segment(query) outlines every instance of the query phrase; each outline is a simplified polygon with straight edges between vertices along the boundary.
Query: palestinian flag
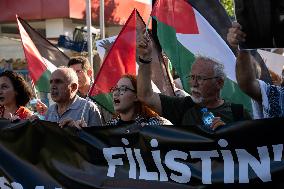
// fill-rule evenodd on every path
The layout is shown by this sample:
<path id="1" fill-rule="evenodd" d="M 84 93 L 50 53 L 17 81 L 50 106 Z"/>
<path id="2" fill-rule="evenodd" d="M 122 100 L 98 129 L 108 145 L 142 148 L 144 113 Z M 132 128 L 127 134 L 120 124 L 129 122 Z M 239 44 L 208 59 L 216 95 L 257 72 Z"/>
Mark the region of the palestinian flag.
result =
<path id="1" fill-rule="evenodd" d="M 99 104 L 107 110 L 113 113 L 114 111 L 113 106 L 112 95 L 110 92 L 110 88 L 116 85 L 116 84 L 123 74 L 130 74 L 137 75 L 138 66 L 136 63 L 136 41 L 139 36 L 143 34 L 143 30 L 146 26 L 137 10 L 134 9 L 120 33 L 116 38 L 109 52 L 106 57 L 98 74 L 90 91 L 89 96 Z M 155 71 L 155 77 L 152 77 L 153 87 L 156 92 L 162 92 L 166 94 L 173 95 L 172 87 L 166 73 L 159 64 L 153 64 L 153 68 Z M 153 61 L 158 62 L 159 55 L 158 51 L 155 47 L 152 54 Z M 157 82 L 158 79 L 164 82 Z"/>
<path id="2" fill-rule="evenodd" d="M 136 75 L 136 27 L 138 15 L 135 9 L 131 14 L 129 18 L 116 39 L 105 59 L 90 91 L 89 96 L 102 106 L 107 110 L 113 113 L 114 111 L 112 98 L 112 94 L 110 92 L 110 88 L 116 85 L 121 76 L 125 74 L 131 74 Z"/>
<path id="3" fill-rule="evenodd" d="M 51 74 L 58 66 L 67 65 L 69 59 L 67 56 L 35 30 L 25 21 L 19 17 L 17 17 L 17 20 L 19 31 L 21 38 L 26 59 L 27 59 L 29 73 L 33 83 L 38 91 L 43 92 L 49 92 L 49 79 Z"/>
<path id="4" fill-rule="evenodd" d="M 200 13 L 192 7 L 188 1 L 184 0 L 157 0 L 152 11 L 152 16 L 157 22 L 157 35 L 162 48 L 168 56 L 179 75 L 182 81 L 182 83 L 186 91 L 189 91 L 188 81 L 186 77 L 191 71 L 191 66 L 195 59 L 195 57 L 199 55 L 214 59 L 223 64 L 225 68 L 225 72 L 228 78 L 222 91 L 223 98 L 232 102 L 245 104 L 246 108 L 251 109 L 250 100 L 239 88 L 236 83 L 235 66 L 236 59 L 233 53 L 229 47 L 216 31 Z"/>
<path id="5" fill-rule="evenodd" d="M 192 6 L 193 7 L 202 15 L 217 32 L 221 37 L 223 40 L 227 42 L 227 36 L 228 30 L 232 25 L 230 18 L 227 13 L 223 6 L 220 2 L 220 0 L 201 1 L 199 0 L 187 0 Z"/>

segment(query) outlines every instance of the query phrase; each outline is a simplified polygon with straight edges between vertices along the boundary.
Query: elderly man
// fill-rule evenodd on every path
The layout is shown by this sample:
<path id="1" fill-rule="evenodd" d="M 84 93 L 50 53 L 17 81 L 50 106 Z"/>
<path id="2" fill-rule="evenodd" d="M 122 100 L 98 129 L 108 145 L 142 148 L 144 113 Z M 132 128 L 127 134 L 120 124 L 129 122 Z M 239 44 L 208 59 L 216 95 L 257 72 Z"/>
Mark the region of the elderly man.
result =
<path id="1" fill-rule="evenodd" d="M 77 93 L 80 97 L 85 98 L 86 98 L 87 95 L 91 86 L 92 70 L 89 62 L 87 58 L 81 56 L 77 56 L 70 59 L 68 63 L 68 67 L 72 68 L 76 73 L 78 77 L 79 82 L 78 93 Z M 112 118 L 112 114 L 104 109 L 100 106 L 98 106 L 99 109 L 101 113 L 102 119 L 102 123 L 104 124 L 109 120 Z"/>
<path id="2" fill-rule="evenodd" d="M 59 126 L 69 125 L 78 127 L 91 126 L 97 126 L 102 125 L 101 120 L 101 116 L 97 107 L 93 102 L 89 102 L 82 98 L 77 95 L 78 85 L 78 78 L 74 70 L 70 68 L 59 68 L 53 72 L 50 79 L 51 97 L 55 104 L 49 107 L 45 117 L 47 121 L 59 122 Z M 81 116 L 83 113 L 83 120 L 81 120 Z M 85 111 L 83 110 L 85 106 Z"/>
<path id="3" fill-rule="evenodd" d="M 151 69 L 150 68 L 151 58 L 150 58 L 152 46 L 150 38 L 146 34 L 138 43 L 138 52 L 139 56 L 138 61 L 142 64 L 139 66 L 138 77 L 138 98 L 156 110 L 161 115 L 175 124 L 188 125 L 203 125 L 201 108 L 205 107 L 217 117 L 219 117 L 226 123 L 231 123 L 231 122 L 250 118 L 249 114 L 244 109 L 242 105 L 237 105 L 226 102 L 220 97 L 220 92 L 224 85 L 225 76 L 223 65 L 205 57 L 200 57 L 196 58 L 195 62 L 192 66 L 191 74 L 188 77 L 191 87 L 192 97 L 180 97 L 180 98 L 161 95 L 154 93 L 151 87 L 150 82 Z M 220 119 L 215 119 L 210 128 L 215 128 L 221 125 Z"/>
<path id="4" fill-rule="evenodd" d="M 261 80 L 258 80 L 255 74 L 253 74 L 255 69 L 254 66 L 254 58 L 250 54 L 249 50 L 242 50 L 238 52 L 236 68 L 237 80 L 240 87 L 245 93 L 253 99 L 261 104 L 263 117 L 261 118 L 280 117 L 284 117 L 284 88 L 280 86 L 272 85 L 268 84 Z M 239 43 L 245 41 L 246 34 L 241 30 L 241 25 L 235 22 L 234 22 L 232 26 L 229 30 L 227 37 L 228 41 L 233 47 L 237 47 Z"/>

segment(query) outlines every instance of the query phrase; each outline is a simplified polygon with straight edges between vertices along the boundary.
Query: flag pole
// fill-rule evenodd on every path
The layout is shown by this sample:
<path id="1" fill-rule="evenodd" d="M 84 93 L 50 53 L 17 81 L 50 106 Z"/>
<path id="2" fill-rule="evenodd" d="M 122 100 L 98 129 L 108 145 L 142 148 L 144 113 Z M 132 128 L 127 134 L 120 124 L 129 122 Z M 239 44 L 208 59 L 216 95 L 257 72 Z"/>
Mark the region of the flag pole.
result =
<path id="1" fill-rule="evenodd" d="M 100 0 L 100 29 L 101 39 L 104 39 L 105 37 L 105 24 L 104 9 L 104 0 Z"/>
<path id="2" fill-rule="evenodd" d="M 162 55 L 162 52 L 160 52 L 158 53 L 158 57 L 159 63 L 163 62 L 162 63 L 164 66 L 166 70 L 166 76 L 165 74 L 164 72 L 162 72 L 164 77 L 166 78 L 167 77 L 168 80 L 170 84 L 170 86 L 174 96 L 176 96 L 174 89 L 173 83 L 171 81 L 169 73 L 170 74 L 168 70 L 169 70 L 168 65 L 167 66 Z M 149 18 L 147 22 L 146 29 L 146 34 L 148 34 L 148 30 L 150 23 L 152 17 L 150 15 Z M 155 42 L 153 37 L 151 37 L 153 41 L 154 42 Z M 160 67 L 162 68 L 162 66 L 160 63 Z"/>
<path id="3" fill-rule="evenodd" d="M 37 90 L 33 81 L 32 79 L 31 81 L 31 85 L 35 96 L 33 96 L 37 99 L 38 99 Z"/>
<path id="4" fill-rule="evenodd" d="M 92 34 L 91 28 L 92 26 L 91 9 L 91 0 L 86 0 L 86 19 L 87 31 L 87 35 L 88 51 L 88 57 L 92 70 L 93 68 L 93 55 Z"/>

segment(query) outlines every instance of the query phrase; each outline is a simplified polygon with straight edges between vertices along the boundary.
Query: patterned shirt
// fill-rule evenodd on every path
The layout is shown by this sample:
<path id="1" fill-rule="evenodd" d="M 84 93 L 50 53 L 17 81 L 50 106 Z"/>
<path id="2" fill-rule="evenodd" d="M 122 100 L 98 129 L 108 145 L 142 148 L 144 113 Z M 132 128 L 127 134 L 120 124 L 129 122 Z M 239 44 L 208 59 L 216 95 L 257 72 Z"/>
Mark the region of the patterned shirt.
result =
<path id="1" fill-rule="evenodd" d="M 258 80 L 259 84 L 261 89 L 262 101 L 263 114 L 264 118 L 283 117 L 284 117 L 284 87 L 272 85 L 270 85 L 264 82 L 265 81 Z"/>
<path id="2" fill-rule="evenodd" d="M 136 123 L 135 124 L 143 126 L 154 125 L 171 125 L 171 123 L 167 120 L 161 117 L 152 117 L 148 119 L 143 117 L 139 115 L 138 115 L 135 120 L 131 121 L 123 121 L 119 116 L 114 118 L 113 118 L 106 123 L 107 126 L 119 126 L 132 124 Z"/>

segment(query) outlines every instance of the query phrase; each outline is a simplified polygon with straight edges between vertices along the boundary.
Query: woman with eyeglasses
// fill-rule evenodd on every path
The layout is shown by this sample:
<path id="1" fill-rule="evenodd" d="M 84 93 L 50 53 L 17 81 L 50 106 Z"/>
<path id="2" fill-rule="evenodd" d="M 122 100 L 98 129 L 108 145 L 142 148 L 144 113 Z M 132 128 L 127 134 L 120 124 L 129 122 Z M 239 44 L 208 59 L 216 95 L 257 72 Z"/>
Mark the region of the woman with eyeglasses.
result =
<path id="1" fill-rule="evenodd" d="M 110 90 L 113 95 L 113 101 L 114 109 L 116 113 L 114 117 L 106 123 L 106 125 L 119 126 L 123 125 L 136 124 L 143 126 L 148 125 L 172 125 L 169 121 L 161 117 L 155 112 L 145 105 L 145 104 L 138 100 L 137 95 L 137 83 L 136 76 L 132 75 L 125 75 L 121 77 L 121 78 L 114 87 Z"/>

